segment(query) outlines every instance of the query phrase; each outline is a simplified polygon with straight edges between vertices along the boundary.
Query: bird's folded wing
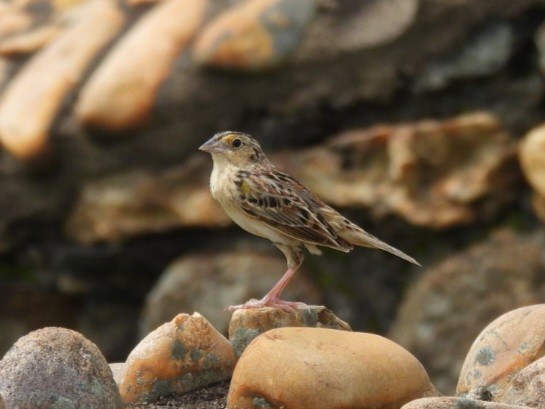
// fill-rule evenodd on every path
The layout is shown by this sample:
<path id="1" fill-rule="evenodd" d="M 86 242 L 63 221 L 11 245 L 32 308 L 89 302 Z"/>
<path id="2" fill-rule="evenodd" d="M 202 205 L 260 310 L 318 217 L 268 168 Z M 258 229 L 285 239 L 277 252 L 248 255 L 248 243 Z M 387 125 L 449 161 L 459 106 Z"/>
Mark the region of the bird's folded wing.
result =
<path id="1" fill-rule="evenodd" d="M 346 251 L 352 248 L 350 244 L 338 236 L 335 230 L 327 221 L 320 210 L 325 204 L 291 176 L 277 171 L 270 171 L 261 173 L 247 173 L 240 187 L 241 209 L 248 215 L 291 237 L 305 242 L 334 248 Z"/>

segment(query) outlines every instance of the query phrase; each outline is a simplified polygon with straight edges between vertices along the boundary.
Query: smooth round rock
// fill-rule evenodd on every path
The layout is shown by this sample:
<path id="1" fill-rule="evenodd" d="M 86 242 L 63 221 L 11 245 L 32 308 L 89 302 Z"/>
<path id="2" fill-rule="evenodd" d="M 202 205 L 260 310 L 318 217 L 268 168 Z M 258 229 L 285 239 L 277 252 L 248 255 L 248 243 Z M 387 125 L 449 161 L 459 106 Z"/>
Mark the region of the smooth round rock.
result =
<path id="1" fill-rule="evenodd" d="M 132 403 L 153 402 L 159 397 L 175 393 L 182 393 L 217 382 L 229 379 L 236 361 L 229 341 L 222 335 L 203 317 L 198 312 L 192 315 L 179 314 L 171 321 L 162 325 L 143 339 L 128 356 L 120 384 L 121 397 L 126 404 Z"/>
<path id="2" fill-rule="evenodd" d="M 108 364 L 96 345 L 77 332 L 65 328 L 47 327 L 30 333 L 18 340 L 0 362 L 0 394 L 3 398 L 7 408 L 28 409 L 74 409 L 78 408 L 95 409 L 117 409 L 121 407 L 119 393 Z"/>
<path id="3" fill-rule="evenodd" d="M 227 409 L 273 408 L 296 409 L 304 408 L 327 409 L 398 408 L 405 403 L 418 398 L 436 395 L 436 391 L 419 361 L 406 350 L 388 339 L 373 334 L 349 332 L 323 328 L 280 328 L 266 332 L 255 339 L 246 349 L 240 358 L 234 371 L 227 399 Z"/>
<path id="4" fill-rule="evenodd" d="M 457 387 L 456 394 L 464 394 L 484 389 L 492 396 L 492 400 L 502 402 L 501 398 L 514 375 L 522 369 L 543 356 L 545 348 L 545 304 L 539 304 L 516 309 L 501 316 L 489 324 L 476 339 L 468 352 L 461 371 Z"/>

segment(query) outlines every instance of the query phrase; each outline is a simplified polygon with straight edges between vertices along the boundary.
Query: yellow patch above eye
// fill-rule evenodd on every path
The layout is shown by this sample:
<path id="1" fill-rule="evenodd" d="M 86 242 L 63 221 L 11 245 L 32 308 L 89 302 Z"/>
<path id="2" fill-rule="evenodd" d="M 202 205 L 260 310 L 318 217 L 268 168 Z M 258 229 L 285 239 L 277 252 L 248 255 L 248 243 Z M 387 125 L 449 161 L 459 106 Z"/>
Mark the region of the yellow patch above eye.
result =
<path id="1" fill-rule="evenodd" d="M 236 135 L 232 134 L 227 134 L 229 135 L 225 135 L 222 139 L 229 144 L 231 144 L 231 143 L 236 137 Z"/>

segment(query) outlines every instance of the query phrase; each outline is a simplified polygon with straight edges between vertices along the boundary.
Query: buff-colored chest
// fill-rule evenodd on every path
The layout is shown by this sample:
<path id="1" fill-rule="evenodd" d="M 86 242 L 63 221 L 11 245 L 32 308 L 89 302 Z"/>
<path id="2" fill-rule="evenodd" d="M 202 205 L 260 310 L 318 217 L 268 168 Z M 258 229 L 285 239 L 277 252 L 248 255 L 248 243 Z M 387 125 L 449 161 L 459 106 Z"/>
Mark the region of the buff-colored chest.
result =
<path id="1" fill-rule="evenodd" d="M 229 217 L 238 225 L 245 230 L 253 234 L 270 240 L 276 243 L 295 244 L 299 242 L 271 227 L 266 223 L 250 216 L 241 209 L 241 199 L 239 190 L 235 185 L 238 169 L 230 164 L 222 162 L 221 159 L 214 158 L 214 163 L 210 181 L 210 188 L 212 195 L 220 204 Z"/>

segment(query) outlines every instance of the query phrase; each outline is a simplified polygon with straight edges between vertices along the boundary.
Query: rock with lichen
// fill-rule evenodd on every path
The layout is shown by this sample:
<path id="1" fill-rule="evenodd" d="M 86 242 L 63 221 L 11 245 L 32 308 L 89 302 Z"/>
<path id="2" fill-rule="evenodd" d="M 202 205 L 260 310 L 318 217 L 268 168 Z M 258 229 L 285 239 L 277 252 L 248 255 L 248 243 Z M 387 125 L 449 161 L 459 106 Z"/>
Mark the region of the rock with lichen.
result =
<path id="1" fill-rule="evenodd" d="M 179 394 L 223 380 L 229 380 L 236 360 L 230 344 L 207 320 L 198 313 L 192 315 L 179 314 L 171 321 L 162 325 L 145 337 L 133 350 L 128 357 L 121 375 L 119 388 L 121 396 L 125 404 L 134 403 L 153 402 L 160 396 L 175 393 Z"/>

